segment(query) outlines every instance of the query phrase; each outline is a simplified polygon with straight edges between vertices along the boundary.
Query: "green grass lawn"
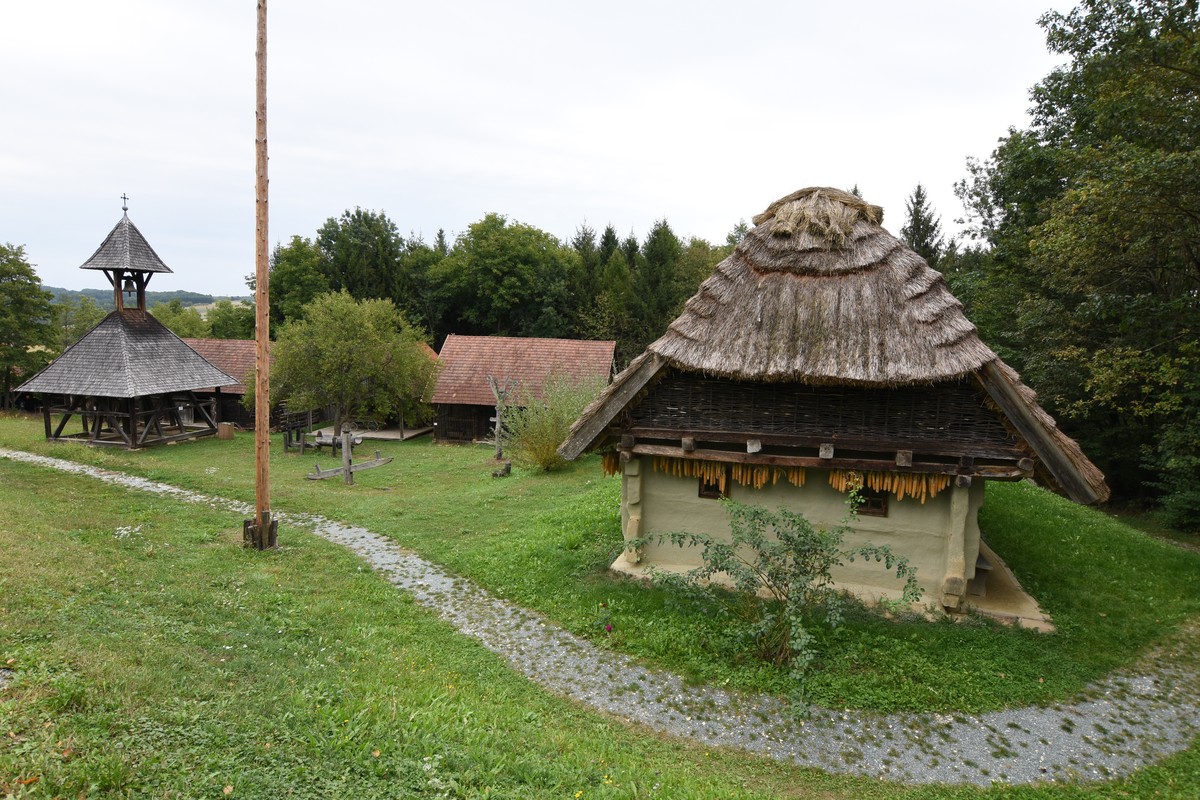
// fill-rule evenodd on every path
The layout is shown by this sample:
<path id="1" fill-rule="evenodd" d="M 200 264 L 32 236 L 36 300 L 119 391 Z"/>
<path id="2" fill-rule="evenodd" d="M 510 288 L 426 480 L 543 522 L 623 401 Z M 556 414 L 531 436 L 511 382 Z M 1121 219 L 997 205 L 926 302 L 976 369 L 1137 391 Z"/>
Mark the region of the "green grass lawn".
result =
<path id="1" fill-rule="evenodd" d="M 543 474 L 517 469 L 510 479 L 493 479 L 490 448 L 433 444 L 426 439 L 403 444 L 383 442 L 378 448 L 397 459 L 390 465 L 356 474 L 357 486 L 347 488 L 339 479 L 308 481 L 302 477 L 318 460 L 333 464 L 330 456 L 288 454 L 272 447 L 272 498 L 277 509 L 313 512 L 371 528 L 514 602 L 540 610 L 566 628 L 703 682 L 783 692 L 785 673 L 756 661 L 749 646 L 715 608 L 698 608 L 660 590 L 610 577 L 605 570 L 621 548 L 618 520 L 619 481 L 602 477 L 595 458 L 584 459 L 560 473 Z M 861 613 L 823 642 L 820 669 L 810 680 L 809 696 L 815 704 L 892 710 L 971 711 L 1067 699 L 1091 681 L 1126 663 L 1200 610 L 1200 557 L 1143 535 L 1094 510 L 1080 507 L 1028 485 L 991 483 L 981 519 L 984 534 L 1056 621 L 1060 633 L 1047 635 L 985 623 L 889 622 Z M 0 446 L 18 447 L 119 469 L 201 491 L 253 501 L 253 437 L 244 433 L 232 441 L 206 440 L 133 452 L 43 441 L 39 420 L 0 418 Z M 608 603 L 614 631 L 607 636 L 597 624 L 600 602 Z"/>
<path id="2" fill-rule="evenodd" d="M 1098 787 L 995 790 L 907 788 L 788 767 L 736 753 L 709 751 L 627 727 L 539 691 L 474 642 L 456 634 L 340 549 L 300 530 L 281 530 L 282 552 L 257 554 L 240 549 L 240 521 L 223 512 L 188 506 L 47 470 L 0 461 L 0 662 L 11 661 L 15 681 L 0 697 L 0 791 L 19 796 L 222 796 L 226 786 L 234 796 L 615 797 L 1192 797 L 1200 783 L 1200 758 L 1195 747 L 1131 780 Z M 275 508 L 311 511 L 366 525 L 583 634 L 700 678 L 751 687 L 778 685 L 779 676 L 747 663 L 743 649 L 710 620 L 654 590 L 608 579 L 603 570 L 619 545 L 615 515 L 616 481 L 599 479 L 597 464 L 588 461 L 561 474 L 491 479 L 488 449 L 411 443 L 383 448 L 398 459 L 390 466 L 358 474 L 359 486 L 302 480 L 315 458 L 275 454 L 273 480 Z M 858 619 L 829 644 L 817 700 L 871 707 L 981 708 L 1066 695 L 1166 635 L 1196 609 L 1197 560 L 1029 487 L 1003 487 L 990 498 L 985 523 L 993 542 L 1057 617 L 1063 633 L 1044 637 L 987 625 L 890 624 Z M 44 443 L 35 421 L 0 419 L 0 444 L 118 468 L 211 493 L 253 499 L 251 436 L 129 453 Z M 617 630 L 606 638 L 594 624 L 599 601 L 610 601 Z"/>

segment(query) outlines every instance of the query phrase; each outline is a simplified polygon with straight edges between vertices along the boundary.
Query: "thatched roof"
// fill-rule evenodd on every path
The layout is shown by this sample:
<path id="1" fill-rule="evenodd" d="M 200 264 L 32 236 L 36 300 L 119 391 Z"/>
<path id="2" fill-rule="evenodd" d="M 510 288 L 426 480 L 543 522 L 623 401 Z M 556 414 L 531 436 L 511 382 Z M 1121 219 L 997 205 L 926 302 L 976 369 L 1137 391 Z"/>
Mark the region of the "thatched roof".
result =
<path id="1" fill-rule="evenodd" d="M 215 367 L 147 312 L 132 308 L 111 313 L 43 370 L 16 390 L 20 392 L 119 398 L 129 398 L 236 384 L 240 381 Z"/>
<path id="2" fill-rule="evenodd" d="M 522 337 L 468 336 L 450 334 L 443 344 L 439 357 L 442 364 L 431 402 L 437 404 L 493 406 L 496 401 L 487 382 L 488 375 L 503 383 L 507 380 L 516 381 L 518 394 L 541 397 L 544 384 L 550 375 L 560 372 L 574 380 L 600 378 L 606 380 L 612 375 L 615 342 Z"/>
<path id="3" fill-rule="evenodd" d="M 1035 394 L 981 341 L 940 274 L 903 243 L 881 227 L 882 210 L 845 191 L 810 187 L 781 198 L 754 219 L 755 226 L 686 303 L 684 311 L 584 413 L 559 451 L 571 459 L 586 450 L 657 375 L 667 367 L 737 380 L 879 387 L 931 384 L 974 375 L 1038 454 L 1047 470 L 1046 479 L 1080 502 L 1096 502 L 1108 496 L 1102 475 L 1037 404 Z M 997 394 L 1012 394 L 1014 408 L 1006 409 Z"/>
<path id="4" fill-rule="evenodd" d="M 685 306 L 684 312 L 649 349 L 679 368 L 736 379 L 887 386 L 944 380 L 967 374 L 996 355 L 981 342 L 939 273 L 879 225 L 881 211 L 850 194 L 832 189 L 806 189 L 779 200 L 755 218 L 756 225 Z"/>
<path id="5" fill-rule="evenodd" d="M 118 270 L 153 273 L 172 273 L 171 269 L 166 266 L 131 220 L 126 213 L 102 243 L 97 250 L 80 268 L 99 270 Z"/>

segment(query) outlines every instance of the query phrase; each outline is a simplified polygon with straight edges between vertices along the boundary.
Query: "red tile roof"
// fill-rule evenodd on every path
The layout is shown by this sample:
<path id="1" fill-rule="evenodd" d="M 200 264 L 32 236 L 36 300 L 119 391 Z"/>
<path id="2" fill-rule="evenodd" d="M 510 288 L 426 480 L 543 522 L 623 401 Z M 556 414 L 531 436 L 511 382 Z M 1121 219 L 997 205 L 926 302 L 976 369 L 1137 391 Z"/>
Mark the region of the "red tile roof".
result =
<path id="1" fill-rule="evenodd" d="M 546 378 L 554 372 L 564 373 L 574 378 L 592 377 L 611 378 L 616 342 L 557 339 L 452 335 L 444 343 L 439 357 L 442 363 L 432 400 L 433 404 L 495 405 L 495 399 L 487 383 L 489 374 L 501 382 L 511 378 L 518 382 L 518 392 L 528 391 L 539 397 Z"/>
<path id="2" fill-rule="evenodd" d="M 186 343 L 217 368 L 238 380 L 239 384 L 224 387 L 224 392 L 237 394 L 246 392 L 245 381 L 252 376 L 255 367 L 256 349 L 256 342 L 251 340 L 216 339 L 207 338 L 184 338 Z"/>

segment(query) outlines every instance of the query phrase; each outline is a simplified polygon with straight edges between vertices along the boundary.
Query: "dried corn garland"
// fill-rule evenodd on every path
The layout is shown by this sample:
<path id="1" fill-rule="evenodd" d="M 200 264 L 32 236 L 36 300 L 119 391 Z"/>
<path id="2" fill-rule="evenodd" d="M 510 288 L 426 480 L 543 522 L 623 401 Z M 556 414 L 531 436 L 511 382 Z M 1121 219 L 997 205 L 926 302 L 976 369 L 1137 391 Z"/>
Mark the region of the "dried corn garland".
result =
<path id="1" fill-rule="evenodd" d="M 726 473 L 725 464 L 717 462 L 706 461 L 660 456 L 654 458 L 652 464 L 654 469 L 677 477 L 690 477 L 701 478 L 707 483 L 716 485 L 721 493 L 726 492 Z"/>
<path id="2" fill-rule="evenodd" d="M 611 451 L 603 454 L 602 459 L 602 466 L 603 476 L 608 477 L 622 472 L 620 457 L 620 453 L 615 451 Z"/>
<path id="3" fill-rule="evenodd" d="M 783 471 L 789 482 L 795 486 L 800 487 L 804 485 L 806 478 L 806 470 L 801 467 L 789 467 Z"/>
<path id="4" fill-rule="evenodd" d="M 706 482 L 718 485 L 721 491 L 725 491 L 726 470 L 727 464 L 719 462 L 659 456 L 654 458 L 652 465 L 655 470 L 679 477 L 692 477 L 703 478 Z M 780 478 L 785 478 L 795 486 L 803 486 L 806 476 L 804 468 L 797 467 L 783 468 L 764 465 L 734 463 L 729 466 L 730 478 L 742 485 L 748 485 L 760 489 L 768 483 L 776 484 Z"/>
<path id="5" fill-rule="evenodd" d="M 831 470 L 829 473 L 829 484 L 838 491 L 843 493 L 858 489 L 862 487 L 863 481 L 862 473 L 857 471 L 837 470 Z"/>
<path id="6" fill-rule="evenodd" d="M 831 470 L 829 474 L 829 484 L 842 493 L 864 485 L 875 491 L 895 493 L 897 500 L 903 500 L 906 496 L 916 498 L 923 504 L 949 486 L 951 476 L 936 474 L 922 474 L 891 472 L 871 472 L 863 473 L 855 471 Z"/>

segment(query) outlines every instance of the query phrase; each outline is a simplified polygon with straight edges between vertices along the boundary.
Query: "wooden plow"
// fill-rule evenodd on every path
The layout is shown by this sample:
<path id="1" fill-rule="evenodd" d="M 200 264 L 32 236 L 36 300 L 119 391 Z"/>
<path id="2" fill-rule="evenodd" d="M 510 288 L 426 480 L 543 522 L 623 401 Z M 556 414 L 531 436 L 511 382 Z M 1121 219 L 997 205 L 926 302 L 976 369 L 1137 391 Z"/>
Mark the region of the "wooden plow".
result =
<path id="1" fill-rule="evenodd" d="M 355 472 L 385 465 L 393 461 L 392 457 L 381 458 L 379 450 L 375 450 L 375 456 L 373 460 L 354 463 L 352 453 L 353 435 L 347 428 L 343 427 L 341 438 L 342 466 L 336 468 L 326 469 L 321 469 L 318 463 L 314 465 L 314 472 L 305 476 L 309 480 L 320 480 L 342 475 L 346 485 L 353 485 Z"/>

